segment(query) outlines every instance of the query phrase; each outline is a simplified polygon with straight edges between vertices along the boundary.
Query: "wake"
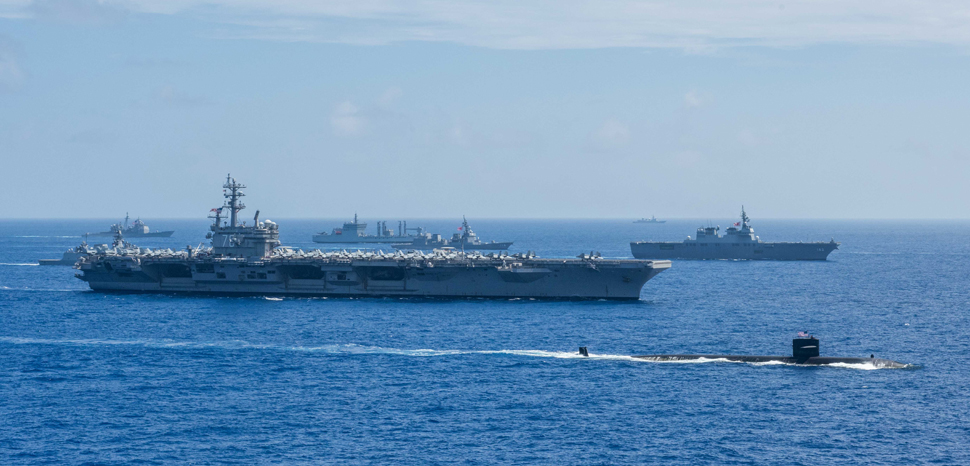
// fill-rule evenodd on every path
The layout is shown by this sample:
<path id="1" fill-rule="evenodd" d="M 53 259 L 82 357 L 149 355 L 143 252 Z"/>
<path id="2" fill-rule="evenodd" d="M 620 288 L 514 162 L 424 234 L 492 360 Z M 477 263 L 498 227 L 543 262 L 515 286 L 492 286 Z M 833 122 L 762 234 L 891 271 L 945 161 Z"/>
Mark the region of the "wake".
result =
<path id="1" fill-rule="evenodd" d="M 692 360 L 656 360 L 637 358 L 627 355 L 589 353 L 588 357 L 581 355 L 577 352 L 540 350 L 536 349 L 466 350 L 420 349 L 404 349 L 352 344 L 341 344 L 310 346 L 293 346 L 251 343 L 239 340 L 215 342 L 202 342 L 136 339 L 132 340 L 80 339 L 46 339 L 11 337 L 0 337 L 0 344 L 28 345 L 78 346 L 95 347 L 128 346 L 158 349 L 191 350 L 219 349 L 229 351 L 252 350 L 332 354 L 337 355 L 388 355 L 423 358 L 446 357 L 458 357 L 466 355 L 503 355 L 521 357 L 553 359 L 577 359 L 662 364 L 703 364 L 712 363 L 745 364 L 753 366 L 786 366 L 805 367 L 781 362 L 743 362 L 717 358 L 704 358 Z M 831 367 L 861 370 L 873 370 L 885 368 L 866 364 L 853 364 L 837 363 L 826 366 L 811 366 L 815 367 Z"/>

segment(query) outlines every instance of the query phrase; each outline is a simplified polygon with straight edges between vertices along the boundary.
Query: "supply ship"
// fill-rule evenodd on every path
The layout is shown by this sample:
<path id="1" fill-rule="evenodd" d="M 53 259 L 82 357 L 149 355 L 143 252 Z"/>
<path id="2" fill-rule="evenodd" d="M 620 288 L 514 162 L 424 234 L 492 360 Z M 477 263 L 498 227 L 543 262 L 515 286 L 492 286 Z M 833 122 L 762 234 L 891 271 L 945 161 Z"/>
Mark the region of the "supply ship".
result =
<path id="1" fill-rule="evenodd" d="M 671 266 L 669 261 L 604 259 L 594 252 L 570 259 L 543 259 L 530 252 L 511 255 L 504 253 L 466 253 L 448 249 L 430 252 L 338 252 L 306 251 L 280 246 L 278 225 L 270 220 L 260 220 L 258 210 L 251 226 L 239 221 L 238 214 L 245 207 L 241 201 L 245 187 L 228 175 L 224 186 L 226 201 L 223 206 L 212 210 L 209 238 L 212 246 L 175 251 L 118 252 L 108 251 L 81 257 L 76 265 L 78 278 L 87 282 L 92 290 L 103 292 L 182 293 L 228 295 L 337 296 L 402 296 L 459 298 L 476 297 L 575 299 L 639 299 L 644 283 Z"/>
<path id="2" fill-rule="evenodd" d="M 424 228 L 407 228 L 407 221 L 400 221 L 397 235 L 393 229 L 388 229 L 386 220 L 377 222 L 377 235 L 370 235 L 366 233 L 367 223 L 359 222 L 356 212 L 353 222 L 345 222 L 341 228 L 334 228 L 330 233 L 322 232 L 312 236 L 312 240 L 317 243 L 346 244 L 385 244 L 405 242 L 420 237 L 424 234 Z M 412 230 L 417 234 L 411 235 Z"/>
<path id="3" fill-rule="evenodd" d="M 754 234 L 754 230 L 749 224 L 750 219 L 746 214 L 742 205 L 741 221 L 728 228 L 725 235 L 719 235 L 719 227 L 702 227 L 697 229 L 696 238 L 688 237 L 684 242 L 631 242 L 631 250 L 634 257 L 642 259 L 723 259 L 746 260 L 826 260 L 829 254 L 841 244 L 833 240 L 829 242 L 764 242 Z"/>

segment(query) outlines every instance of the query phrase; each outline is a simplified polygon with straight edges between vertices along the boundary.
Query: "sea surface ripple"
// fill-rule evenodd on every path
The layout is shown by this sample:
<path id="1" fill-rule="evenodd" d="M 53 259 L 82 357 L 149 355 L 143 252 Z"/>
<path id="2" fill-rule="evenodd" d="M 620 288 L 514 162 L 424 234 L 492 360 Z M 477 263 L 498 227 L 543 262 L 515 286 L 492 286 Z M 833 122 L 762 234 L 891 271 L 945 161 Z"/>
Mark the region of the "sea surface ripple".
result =
<path id="1" fill-rule="evenodd" d="M 70 268 L 26 266 L 75 246 L 83 232 L 103 230 L 111 220 L 2 220 L 0 228 L 0 464 L 427 464 L 854 464 L 970 464 L 970 373 L 965 366 L 970 349 L 970 222 L 790 221 L 755 219 L 755 227 L 763 240 L 838 240 L 843 245 L 824 262 L 679 261 L 645 286 L 639 302 L 498 300 L 230 298 L 101 294 L 88 291 Z M 624 220 L 483 220 L 472 223 L 484 240 L 515 240 L 513 251 L 535 250 L 542 257 L 571 257 L 594 249 L 609 257 L 629 257 L 629 240 L 680 240 L 706 221 L 673 220 L 663 225 L 640 225 Z M 633 359 L 630 355 L 672 353 L 787 355 L 795 332 L 809 331 L 820 337 L 823 356 L 877 356 L 918 366 L 911 370 L 731 363 L 715 360 L 698 363 L 661 363 Z M 205 221 L 145 220 L 154 227 L 177 230 L 174 238 L 138 240 L 142 246 L 178 248 L 198 243 L 207 230 Z M 311 249 L 310 234 L 339 225 L 337 220 L 279 220 L 284 243 Z M 436 232 L 453 232 L 458 222 L 408 220 Z M 577 346 L 588 346 L 591 358 L 579 357 Z"/>

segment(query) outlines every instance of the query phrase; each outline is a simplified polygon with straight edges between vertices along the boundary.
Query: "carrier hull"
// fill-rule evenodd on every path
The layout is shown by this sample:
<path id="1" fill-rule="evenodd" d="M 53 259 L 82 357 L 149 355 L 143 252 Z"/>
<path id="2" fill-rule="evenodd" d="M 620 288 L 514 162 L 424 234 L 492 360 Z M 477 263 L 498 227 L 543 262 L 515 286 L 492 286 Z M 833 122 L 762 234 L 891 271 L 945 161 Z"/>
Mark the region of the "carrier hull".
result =
<path id="1" fill-rule="evenodd" d="M 292 260 L 272 259 L 256 261 L 218 259 L 191 261 L 117 258 L 113 260 L 81 261 L 79 278 L 86 281 L 92 290 L 107 292 L 163 293 L 191 293 L 215 295 L 348 296 L 400 296 L 466 298 L 470 297 L 572 299 L 639 299 L 642 288 L 646 282 L 671 265 L 669 261 L 545 259 L 528 259 L 509 265 L 498 259 L 411 262 L 400 260 L 367 260 L 332 262 L 316 260 Z"/>
<path id="2" fill-rule="evenodd" d="M 821 261 L 827 260 L 828 255 L 838 247 L 838 242 L 787 243 L 747 242 L 749 243 L 712 242 L 631 242 L 631 252 L 634 257 L 640 259 L 653 259 L 746 260 Z"/>

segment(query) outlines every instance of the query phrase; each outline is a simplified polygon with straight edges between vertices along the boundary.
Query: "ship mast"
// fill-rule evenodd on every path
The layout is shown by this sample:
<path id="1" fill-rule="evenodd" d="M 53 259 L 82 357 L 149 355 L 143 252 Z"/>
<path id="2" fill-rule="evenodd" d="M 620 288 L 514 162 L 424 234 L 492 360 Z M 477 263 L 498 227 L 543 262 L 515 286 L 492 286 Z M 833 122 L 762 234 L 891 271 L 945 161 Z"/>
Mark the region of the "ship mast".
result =
<path id="1" fill-rule="evenodd" d="M 747 222 L 750 220 L 747 216 L 744 209 L 744 206 L 742 205 L 741 217 L 742 219 L 742 228 L 747 228 Z"/>
<path id="2" fill-rule="evenodd" d="M 221 227 L 221 215 L 223 207 L 215 208 L 209 211 L 215 213 L 208 216 L 208 218 L 214 219 L 214 224 L 211 230 L 215 231 Z"/>
<path id="3" fill-rule="evenodd" d="M 224 191 L 224 196 L 229 199 L 228 206 L 230 210 L 230 226 L 234 228 L 237 226 L 237 213 L 245 208 L 245 205 L 238 199 L 246 195 L 240 190 L 246 188 L 246 186 L 240 183 L 238 183 L 227 173 L 227 180 L 223 187 L 229 191 L 228 193 Z"/>
<path id="4" fill-rule="evenodd" d="M 465 246 L 469 232 L 469 228 L 466 217 L 463 215 L 462 231 L 461 240 L 461 248 L 463 255 L 465 251 Z"/>

